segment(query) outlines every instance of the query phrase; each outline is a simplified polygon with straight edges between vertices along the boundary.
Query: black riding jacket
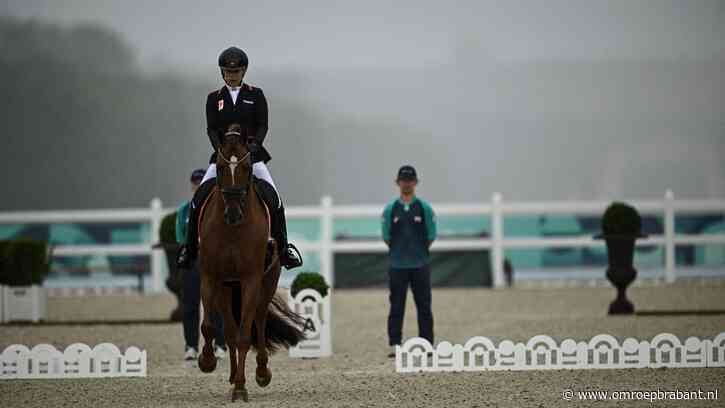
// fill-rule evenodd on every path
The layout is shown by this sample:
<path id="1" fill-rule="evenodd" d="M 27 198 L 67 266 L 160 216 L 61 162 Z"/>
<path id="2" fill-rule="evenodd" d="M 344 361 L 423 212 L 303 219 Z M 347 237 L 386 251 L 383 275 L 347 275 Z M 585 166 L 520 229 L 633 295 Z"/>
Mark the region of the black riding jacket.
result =
<path id="1" fill-rule="evenodd" d="M 215 150 L 219 146 L 226 128 L 233 123 L 240 123 L 243 133 L 254 139 L 260 148 L 253 155 L 253 162 L 263 161 L 267 162 L 272 159 L 268 152 L 262 146 L 268 130 L 268 106 L 263 91 L 259 88 L 243 83 L 235 104 L 226 86 L 212 92 L 207 96 L 206 107 L 207 133 L 211 143 Z"/>

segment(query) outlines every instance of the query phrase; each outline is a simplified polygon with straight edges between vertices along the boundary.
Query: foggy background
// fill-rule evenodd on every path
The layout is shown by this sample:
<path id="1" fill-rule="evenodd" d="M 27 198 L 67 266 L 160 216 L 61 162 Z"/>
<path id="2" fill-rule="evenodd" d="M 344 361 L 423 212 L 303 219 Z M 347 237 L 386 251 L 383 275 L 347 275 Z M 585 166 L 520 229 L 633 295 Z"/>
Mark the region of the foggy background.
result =
<path id="1" fill-rule="evenodd" d="M 270 132 L 265 143 L 273 157 L 269 167 L 288 205 L 316 204 L 323 193 L 332 195 L 336 203 L 385 203 L 397 194 L 392 181 L 400 164 L 416 165 L 421 179 L 419 194 L 432 202 L 487 202 L 494 191 L 503 192 L 505 200 L 548 200 L 614 198 L 661 198 L 668 187 L 679 197 L 708 198 L 725 196 L 725 1 L 555 1 L 507 2 L 372 1 L 246 2 L 219 0 L 208 4 L 189 0 L 165 2 L 76 0 L 10 1 L 0 4 L 0 69 L 2 141 L 0 152 L 2 195 L 0 210 L 127 207 L 145 206 L 156 196 L 170 207 L 189 197 L 188 175 L 193 168 L 205 166 L 211 151 L 205 132 L 203 107 L 207 93 L 223 85 L 216 63 L 220 51 L 233 44 L 247 51 L 251 61 L 245 81 L 263 88 L 270 104 Z"/>

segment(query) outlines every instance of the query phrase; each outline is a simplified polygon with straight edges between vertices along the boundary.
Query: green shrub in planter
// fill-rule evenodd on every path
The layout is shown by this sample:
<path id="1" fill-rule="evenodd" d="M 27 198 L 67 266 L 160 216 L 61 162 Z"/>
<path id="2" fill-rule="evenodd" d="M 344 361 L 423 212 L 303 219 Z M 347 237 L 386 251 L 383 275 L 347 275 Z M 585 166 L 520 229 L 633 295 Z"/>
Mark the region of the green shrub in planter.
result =
<path id="1" fill-rule="evenodd" d="M 606 210 L 602 219 L 602 230 L 604 236 L 618 236 L 637 237 L 641 236 L 641 229 L 642 223 L 640 215 L 635 208 L 625 203 L 619 202 L 613 202 Z"/>
<path id="2" fill-rule="evenodd" d="M 0 284 L 10 286 L 22 286 L 41 285 L 49 273 L 50 267 L 48 260 L 48 247 L 46 242 L 24 239 L 17 240 L 0 241 Z"/>
<path id="3" fill-rule="evenodd" d="M 164 244 L 177 244 L 176 235 L 176 212 L 173 212 L 163 217 L 160 227 L 159 238 L 160 242 Z"/>
<path id="4" fill-rule="evenodd" d="M 327 296 L 328 292 L 329 286 L 320 274 L 312 272 L 301 272 L 295 278 L 290 289 L 292 297 L 295 297 L 302 289 L 312 289 L 317 291 L 323 297 Z"/>

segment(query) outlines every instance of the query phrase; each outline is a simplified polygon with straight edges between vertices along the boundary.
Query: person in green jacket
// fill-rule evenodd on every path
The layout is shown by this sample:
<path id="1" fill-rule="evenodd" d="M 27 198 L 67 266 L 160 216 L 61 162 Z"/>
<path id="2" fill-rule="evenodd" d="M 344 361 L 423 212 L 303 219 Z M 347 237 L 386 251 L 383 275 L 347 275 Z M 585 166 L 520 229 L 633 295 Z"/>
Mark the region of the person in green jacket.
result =
<path id="1" fill-rule="evenodd" d="M 419 332 L 419 336 L 426 339 L 433 345 L 433 317 L 431 307 L 431 284 L 429 264 L 429 249 L 436 237 L 437 231 L 435 214 L 430 204 L 415 195 L 418 180 L 416 171 L 410 164 L 400 167 L 396 181 L 401 195 L 385 207 L 382 218 L 382 236 L 389 249 L 390 266 L 389 271 L 389 288 L 390 312 L 388 318 L 388 336 L 391 349 L 388 357 L 395 357 L 395 346 L 401 344 L 402 330 L 407 290 L 410 284 L 416 306 Z"/>
<path id="2" fill-rule="evenodd" d="M 199 331 L 200 317 L 200 274 L 197 261 L 188 268 L 183 268 L 183 327 L 185 342 L 185 348 L 184 361 L 196 361 L 198 354 Z M 179 244 L 185 244 L 187 235 L 186 230 L 188 223 L 190 206 L 190 202 L 186 201 L 177 208 L 176 225 L 176 239 Z M 220 359 L 225 357 L 225 342 L 223 332 L 223 323 L 220 315 L 216 313 L 211 316 L 216 329 L 215 350 L 215 356 Z M 197 169 L 192 172 L 190 179 L 192 192 L 196 192 L 205 173 L 205 169 Z"/>

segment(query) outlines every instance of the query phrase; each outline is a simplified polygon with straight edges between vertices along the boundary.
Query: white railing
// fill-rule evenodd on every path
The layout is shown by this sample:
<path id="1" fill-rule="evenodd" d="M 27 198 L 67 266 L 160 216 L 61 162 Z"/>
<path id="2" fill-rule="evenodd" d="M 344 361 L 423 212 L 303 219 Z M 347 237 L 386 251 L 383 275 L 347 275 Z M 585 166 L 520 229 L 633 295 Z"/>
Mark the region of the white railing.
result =
<path id="1" fill-rule="evenodd" d="M 581 247 L 604 246 L 604 242 L 587 235 L 577 237 L 505 238 L 503 219 L 508 215 L 555 214 L 601 215 L 611 201 L 580 201 L 524 203 L 504 203 L 501 193 L 494 193 L 490 204 L 461 205 L 457 204 L 436 204 L 434 208 L 437 216 L 481 215 L 491 217 L 491 237 L 467 239 L 439 239 L 431 246 L 431 251 L 491 249 L 491 265 L 494 287 L 504 287 L 504 249 L 524 248 Z M 664 213 L 664 234 L 636 241 L 638 246 L 665 245 L 665 278 L 668 283 L 676 280 L 675 262 L 675 246 L 689 244 L 725 244 L 725 234 L 693 235 L 675 234 L 674 222 L 676 213 L 725 212 L 725 199 L 711 200 L 674 200 L 674 194 L 668 190 L 663 200 L 634 200 L 628 201 L 643 214 Z M 329 281 L 334 282 L 332 258 L 334 253 L 386 252 L 387 248 L 383 242 L 334 242 L 331 236 L 331 227 L 333 219 L 346 218 L 380 217 L 382 210 L 381 206 L 333 206 L 331 198 L 323 197 L 320 207 L 289 208 L 288 218 L 303 218 L 320 217 L 322 221 L 322 243 L 302 243 L 301 248 L 306 251 L 319 251 L 321 259 L 321 272 Z"/>
<path id="2" fill-rule="evenodd" d="M 148 223 L 150 227 L 150 233 L 149 240 L 141 244 L 82 245 L 65 245 L 53 246 L 53 256 L 74 256 L 97 255 L 105 256 L 114 255 L 146 255 L 150 256 L 151 262 L 152 292 L 159 292 L 163 290 L 163 272 L 164 254 L 159 250 L 154 250 L 152 246 L 159 233 L 162 217 L 175 209 L 163 209 L 161 199 L 155 198 L 150 203 L 150 208 L 130 209 L 44 211 L 12 212 L 0 213 L 0 224 L 46 224 L 69 223 L 107 223 L 128 222 Z"/>
<path id="3" fill-rule="evenodd" d="M 611 201 L 564 201 L 527 203 L 519 202 L 505 203 L 501 194 L 494 193 L 490 204 L 436 204 L 434 208 L 438 216 L 478 215 L 491 217 L 491 236 L 482 238 L 456 239 L 447 238 L 436 240 L 430 251 L 490 249 L 494 288 L 504 286 L 504 250 L 517 248 L 588 247 L 603 246 L 604 242 L 585 235 L 576 237 L 506 238 L 503 220 L 508 215 L 571 214 L 580 215 L 601 215 Z M 295 242 L 302 252 L 318 252 L 320 259 L 320 272 L 329 283 L 334 284 L 334 266 L 333 257 L 335 253 L 384 253 L 388 249 L 382 241 L 351 242 L 335 241 L 333 235 L 333 223 L 335 219 L 372 217 L 379 218 L 382 212 L 382 205 L 350 206 L 333 206 L 332 197 L 322 197 L 320 206 L 308 206 L 288 207 L 287 219 L 303 219 L 316 218 L 320 220 L 320 240 Z M 676 245 L 709 244 L 725 244 L 725 234 L 692 235 L 675 234 L 675 214 L 716 212 L 725 213 L 725 199 L 693 200 L 675 200 L 672 192 L 668 190 L 662 200 L 626 200 L 644 214 L 664 214 L 664 234 L 636 241 L 638 246 L 665 246 L 665 281 L 674 282 L 676 278 L 675 249 Z M 0 213 L 0 223 L 25 224 L 29 223 L 148 222 L 151 226 L 151 237 L 157 237 L 161 218 L 174 209 L 163 209 L 159 199 L 153 199 L 149 209 L 33 212 Z M 152 290 L 156 292 L 163 290 L 162 262 L 164 258 L 160 250 L 152 250 L 152 241 L 143 244 L 119 245 L 57 246 L 54 250 L 54 255 L 151 255 Z"/>

